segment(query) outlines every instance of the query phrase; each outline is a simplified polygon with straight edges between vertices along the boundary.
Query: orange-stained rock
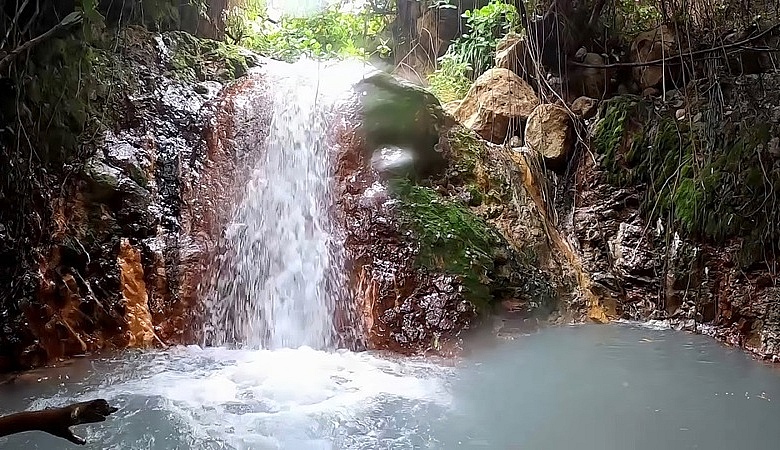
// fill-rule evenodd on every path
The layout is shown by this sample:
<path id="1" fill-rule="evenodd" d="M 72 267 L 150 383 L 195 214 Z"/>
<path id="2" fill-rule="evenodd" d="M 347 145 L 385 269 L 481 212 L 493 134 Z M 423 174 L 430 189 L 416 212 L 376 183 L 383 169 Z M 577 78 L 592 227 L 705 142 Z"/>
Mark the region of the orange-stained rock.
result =
<path id="1" fill-rule="evenodd" d="M 140 251 L 133 247 L 127 238 L 122 238 L 117 262 L 120 268 L 120 281 L 122 289 L 122 294 L 125 305 L 125 318 L 127 322 L 128 347 L 150 347 L 156 338 L 148 303 L 148 298 L 144 276 L 144 269 L 142 264 Z"/>

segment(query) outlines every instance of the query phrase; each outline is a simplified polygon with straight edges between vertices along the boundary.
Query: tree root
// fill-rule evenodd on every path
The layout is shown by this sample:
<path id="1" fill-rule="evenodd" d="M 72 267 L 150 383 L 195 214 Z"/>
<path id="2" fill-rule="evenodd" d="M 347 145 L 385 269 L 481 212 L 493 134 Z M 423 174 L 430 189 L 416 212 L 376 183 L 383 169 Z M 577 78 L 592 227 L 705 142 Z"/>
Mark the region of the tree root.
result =
<path id="1" fill-rule="evenodd" d="M 119 410 L 109 405 L 103 398 L 91 401 L 78 403 L 63 407 L 17 413 L 6 416 L 0 418 L 0 437 L 28 431 L 42 431 L 67 440 L 75 444 L 84 445 L 86 440 L 74 434 L 69 427 L 82 424 L 102 422 L 106 420 L 107 416 Z"/>

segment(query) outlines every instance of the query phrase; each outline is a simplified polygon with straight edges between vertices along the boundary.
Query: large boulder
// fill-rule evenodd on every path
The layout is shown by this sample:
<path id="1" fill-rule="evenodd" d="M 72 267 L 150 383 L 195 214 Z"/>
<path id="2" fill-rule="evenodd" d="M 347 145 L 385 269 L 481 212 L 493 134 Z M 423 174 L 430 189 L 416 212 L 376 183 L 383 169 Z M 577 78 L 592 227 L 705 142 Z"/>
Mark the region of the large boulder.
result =
<path id="1" fill-rule="evenodd" d="M 536 94 L 528 84 L 516 74 L 506 68 L 492 68 L 479 77 L 469 91 L 459 107 L 454 112 L 455 118 L 465 126 L 474 130 L 483 138 L 494 143 L 503 143 L 507 137 L 511 127 L 518 127 L 527 119 L 533 110 L 541 102 Z"/>
<path id="2" fill-rule="evenodd" d="M 413 84 L 400 80 L 385 72 L 379 72 L 362 80 L 356 87 L 360 100 L 359 109 L 362 123 L 359 132 L 364 139 L 369 156 L 389 147 L 397 147 L 410 152 L 414 171 L 420 174 L 426 174 L 436 170 L 443 162 L 441 154 L 437 152 L 440 132 L 445 120 L 445 115 L 441 105 L 433 94 Z"/>
<path id="3" fill-rule="evenodd" d="M 565 162 L 574 145 L 574 126 L 571 116 L 567 110 L 559 106 L 551 104 L 542 104 L 535 108 L 528 119 L 525 131 L 526 145 L 543 156 L 546 162 L 555 165 Z"/>

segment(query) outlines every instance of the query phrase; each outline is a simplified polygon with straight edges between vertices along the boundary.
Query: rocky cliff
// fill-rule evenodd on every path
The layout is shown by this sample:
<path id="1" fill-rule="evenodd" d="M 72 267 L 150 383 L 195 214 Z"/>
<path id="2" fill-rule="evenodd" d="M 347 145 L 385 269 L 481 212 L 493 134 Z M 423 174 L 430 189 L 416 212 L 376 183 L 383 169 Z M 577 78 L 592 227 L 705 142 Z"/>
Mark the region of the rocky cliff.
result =
<path id="1" fill-rule="evenodd" d="M 181 32 L 153 34 L 139 27 L 126 27 L 109 38 L 86 41 L 76 37 L 59 38 L 36 50 L 16 77 L 17 98 L 3 98 L 6 125 L 2 153 L 9 158 L 0 203 L 0 251 L 2 258 L 0 305 L 0 370 L 35 366 L 59 358 L 113 348 L 140 347 L 192 340 L 191 323 L 197 312 L 196 288 L 200 271 L 211 244 L 220 234 L 236 185 L 255 145 L 254 138 L 267 129 L 268 113 L 262 108 L 266 89 L 257 77 L 229 84 L 256 63 L 255 57 L 214 41 L 200 40 Z"/>
<path id="2" fill-rule="evenodd" d="M 500 53 L 503 66 L 484 73 L 449 116 L 432 94 L 379 73 L 356 86 L 357 98 L 331 130 L 336 198 L 333 212 L 344 235 L 350 292 L 335 321 L 344 346 L 401 352 L 451 354 L 457 351 L 464 331 L 489 322 L 500 332 L 512 332 L 551 322 L 663 319 L 678 327 L 708 333 L 769 359 L 780 355 L 777 268 L 780 173 L 777 73 L 761 66 L 759 73 L 719 79 L 717 85 L 688 82 L 683 88 L 661 92 L 663 73 L 644 95 L 607 95 L 599 69 L 584 74 L 583 89 L 606 98 L 559 98 L 554 104 L 525 78 L 521 56 Z M 2 153 L 7 160 L 0 200 L 0 370 L 27 368 L 75 355 L 114 349 L 197 342 L 203 318 L 203 289 L 244 178 L 261 152 L 271 115 L 268 72 L 275 65 L 238 48 L 176 32 L 151 33 L 142 28 L 125 27 L 113 34 L 86 41 L 68 35 L 39 48 L 11 80 L 9 94 L 2 99 Z M 640 70 L 637 75 L 644 84 L 653 75 Z"/>

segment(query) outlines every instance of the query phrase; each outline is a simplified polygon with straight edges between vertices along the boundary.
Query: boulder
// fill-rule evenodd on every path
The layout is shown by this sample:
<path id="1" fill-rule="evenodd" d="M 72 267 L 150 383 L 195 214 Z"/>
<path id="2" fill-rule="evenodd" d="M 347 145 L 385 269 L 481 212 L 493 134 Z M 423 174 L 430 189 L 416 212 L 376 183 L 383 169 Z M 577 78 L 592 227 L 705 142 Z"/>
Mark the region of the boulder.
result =
<path id="1" fill-rule="evenodd" d="M 565 161 L 574 145 L 574 131 L 573 122 L 569 112 L 560 106 L 549 104 L 543 104 L 536 107 L 528 119 L 525 131 L 526 145 L 543 156 L 547 164 L 559 165 Z"/>
<path id="2" fill-rule="evenodd" d="M 483 138 L 494 143 L 504 143 L 511 126 L 518 126 L 522 122 L 526 120 L 533 110 L 540 102 L 536 94 L 530 86 L 516 74 L 506 68 L 492 68 L 479 77 L 469 91 L 459 107 L 454 112 L 455 118 L 465 126 L 474 130 Z"/>
<path id="3" fill-rule="evenodd" d="M 521 77 L 526 78 L 532 63 L 530 56 L 527 52 L 526 42 L 524 37 L 515 33 L 509 33 L 500 40 L 497 44 L 495 58 L 495 67 L 507 69 L 515 73 Z"/>
<path id="4" fill-rule="evenodd" d="M 445 121 L 445 115 L 440 103 L 433 94 L 413 84 L 399 80 L 384 72 L 379 72 L 359 82 L 356 88 L 360 99 L 360 113 L 362 120 L 360 132 L 365 141 L 369 158 L 377 151 L 388 146 L 397 147 L 411 151 L 413 155 L 414 171 L 420 174 L 428 173 L 443 163 L 443 157 L 438 151 L 439 135 Z"/>
<path id="5" fill-rule="evenodd" d="M 574 100 L 571 105 L 571 111 L 578 116 L 585 120 L 592 118 L 596 115 L 598 107 L 598 100 L 585 96 L 581 96 Z"/>
<path id="6" fill-rule="evenodd" d="M 647 62 L 657 60 L 675 55 L 678 49 L 677 38 L 676 34 L 673 29 L 665 25 L 655 29 L 640 33 L 635 39 L 631 47 L 631 54 L 633 62 Z M 658 85 L 662 81 L 664 74 L 664 66 L 660 65 L 655 65 L 635 67 L 633 71 L 634 80 L 639 84 L 641 90 Z"/>

